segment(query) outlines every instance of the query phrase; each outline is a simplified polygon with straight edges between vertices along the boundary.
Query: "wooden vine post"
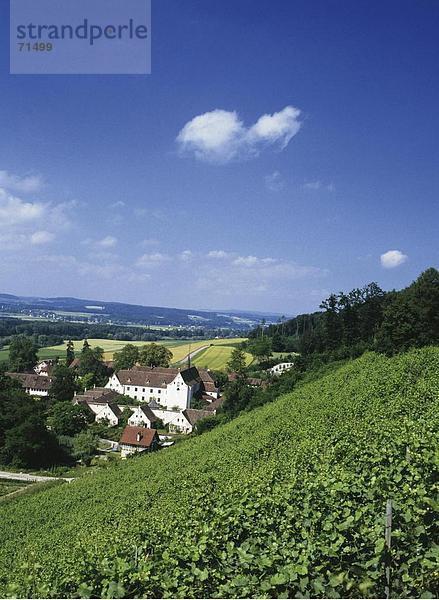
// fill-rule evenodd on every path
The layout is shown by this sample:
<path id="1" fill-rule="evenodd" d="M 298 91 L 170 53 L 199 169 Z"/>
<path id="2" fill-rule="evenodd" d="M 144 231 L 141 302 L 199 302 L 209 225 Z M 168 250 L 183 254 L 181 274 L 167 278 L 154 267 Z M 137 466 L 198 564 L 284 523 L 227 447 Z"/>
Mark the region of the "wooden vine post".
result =
<path id="1" fill-rule="evenodd" d="M 387 500 L 386 508 L 385 527 L 386 560 L 385 572 L 386 582 L 385 591 L 385 595 L 386 599 L 390 599 L 391 589 L 391 569 L 390 565 L 391 557 L 391 543 L 392 521 L 392 500 Z"/>

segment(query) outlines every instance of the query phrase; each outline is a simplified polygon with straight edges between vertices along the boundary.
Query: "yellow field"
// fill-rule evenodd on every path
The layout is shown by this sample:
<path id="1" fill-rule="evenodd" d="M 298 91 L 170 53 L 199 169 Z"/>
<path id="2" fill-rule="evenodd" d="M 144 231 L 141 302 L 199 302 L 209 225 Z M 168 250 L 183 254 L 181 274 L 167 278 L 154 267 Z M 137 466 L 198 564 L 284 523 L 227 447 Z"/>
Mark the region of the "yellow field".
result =
<path id="1" fill-rule="evenodd" d="M 198 349 L 206 347 L 206 351 L 201 351 L 199 361 L 195 355 L 192 363 L 203 367 L 207 365 L 210 368 L 217 369 L 223 368 L 228 360 L 233 349 L 233 345 L 242 342 L 246 338 L 221 338 L 217 339 L 186 341 L 167 340 L 155 342 L 167 346 L 173 355 L 172 362 L 175 364 L 185 359 L 189 352 L 193 352 Z M 112 360 L 114 353 L 124 347 L 125 345 L 130 344 L 140 347 L 148 344 L 148 342 L 133 342 L 121 340 L 93 339 L 87 339 L 91 347 L 101 347 L 104 351 L 104 356 L 105 360 Z M 61 345 L 52 346 L 41 349 L 39 353 L 40 358 L 53 358 L 57 356 L 64 359 L 66 352 L 66 344 Z M 84 340 L 74 340 L 74 346 L 75 352 L 79 353 L 83 346 Z M 252 356 L 248 355 L 249 363 Z M 218 364 L 223 366 L 216 366 Z"/>

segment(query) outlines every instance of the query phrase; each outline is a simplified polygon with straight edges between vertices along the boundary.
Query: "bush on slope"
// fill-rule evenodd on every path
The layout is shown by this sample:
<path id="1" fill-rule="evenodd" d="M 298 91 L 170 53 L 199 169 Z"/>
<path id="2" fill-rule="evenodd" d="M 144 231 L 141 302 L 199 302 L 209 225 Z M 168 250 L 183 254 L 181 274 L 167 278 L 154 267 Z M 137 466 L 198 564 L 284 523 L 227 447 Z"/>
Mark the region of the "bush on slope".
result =
<path id="1" fill-rule="evenodd" d="M 385 582 L 384 510 L 387 498 L 394 502 L 394 515 L 391 562 L 392 596 L 438 595 L 437 471 L 438 459 L 439 349 L 429 348 L 390 359 L 372 353 L 255 411 L 171 450 L 133 460 L 108 471 L 0 507 L 0 595 L 67 597 L 250 597 L 383 597 Z"/>

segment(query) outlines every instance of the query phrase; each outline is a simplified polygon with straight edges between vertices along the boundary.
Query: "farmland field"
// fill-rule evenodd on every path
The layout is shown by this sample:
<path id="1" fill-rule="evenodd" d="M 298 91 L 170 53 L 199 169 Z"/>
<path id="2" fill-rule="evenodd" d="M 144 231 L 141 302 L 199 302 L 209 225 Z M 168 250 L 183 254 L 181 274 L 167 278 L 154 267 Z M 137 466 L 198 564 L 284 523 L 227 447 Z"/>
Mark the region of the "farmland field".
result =
<path id="1" fill-rule="evenodd" d="M 224 370 L 234 348 L 229 346 L 214 345 L 201 352 L 194 357 L 192 361 L 194 365 L 202 368 L 207 367 L 214 370 Z M 245 352 L 246 362 L 247 367 L 252 363 L 253 359 L 252 355 Z"/>
<path id="2" fill-rule="evenodd" d="M 182 360 L 191 352 L 203 347 L 212 345 L 227 349 L 222 355 L 230 354 L 234 346 L 245 340 L 245 338 L 218 338 L 220 339 L 197 340 L 163 340 L 155 343 L 165 345 L 173 354 L 173 363 L 177 363 Z M 127 344 L 132 344 L 139 347 L 149 344 L 147 342 L 100 339 L 89 339 L 88 341 L 91 347 L 100 346 L 104 351 L 104 359 L 111 360 L 115 351 L 119 350 Z M 66 352 L 66 344 L 42 348 L 39 352 L 40 359 L 59 357 L 61 359 L 65 358 Z M 82 348 L 84 340 L 75 340 L 74 343 L 75 352 L 79 353 Z M 7 349 L 0 351 L 0 360 L 6 360 L 8 355 Z M 214 352 L 211 356 L 215 364 L 225 362 L 217 359 Z M 211 365 L 207 362 L 201 363 L 194 363 L 204 367 L 206 364 L 211 368 L 219 368 Z"/>

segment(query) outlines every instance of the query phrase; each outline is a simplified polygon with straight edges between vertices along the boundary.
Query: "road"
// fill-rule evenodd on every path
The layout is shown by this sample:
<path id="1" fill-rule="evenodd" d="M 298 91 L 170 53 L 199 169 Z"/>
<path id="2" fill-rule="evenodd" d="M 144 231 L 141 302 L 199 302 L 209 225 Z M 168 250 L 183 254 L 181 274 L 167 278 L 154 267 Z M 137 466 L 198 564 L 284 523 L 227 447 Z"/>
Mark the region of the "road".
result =
<path id="1" fill-rule="evenodd" d="M 51 477 L 41 476 L 24 473 L 20 473 L 4 471 L 0 471 L 0 479 L 5 479 L 21 481 L 28 482 L 44 482 L 56 480 L 60 479 L 66 481 L 71 482 L 74 478 Z"/>
<path id="2" fill-rule="evenodd" d="M 206 349 L 210 347 L 209 345 L 205 345 L 193 351 L 189 354 L 185 356 L 182 360 L 178 361 L 179 362 L 175 364 L 181 365 L 188 362 L 189 358 L 192 360 L 194 357 Z"/>

